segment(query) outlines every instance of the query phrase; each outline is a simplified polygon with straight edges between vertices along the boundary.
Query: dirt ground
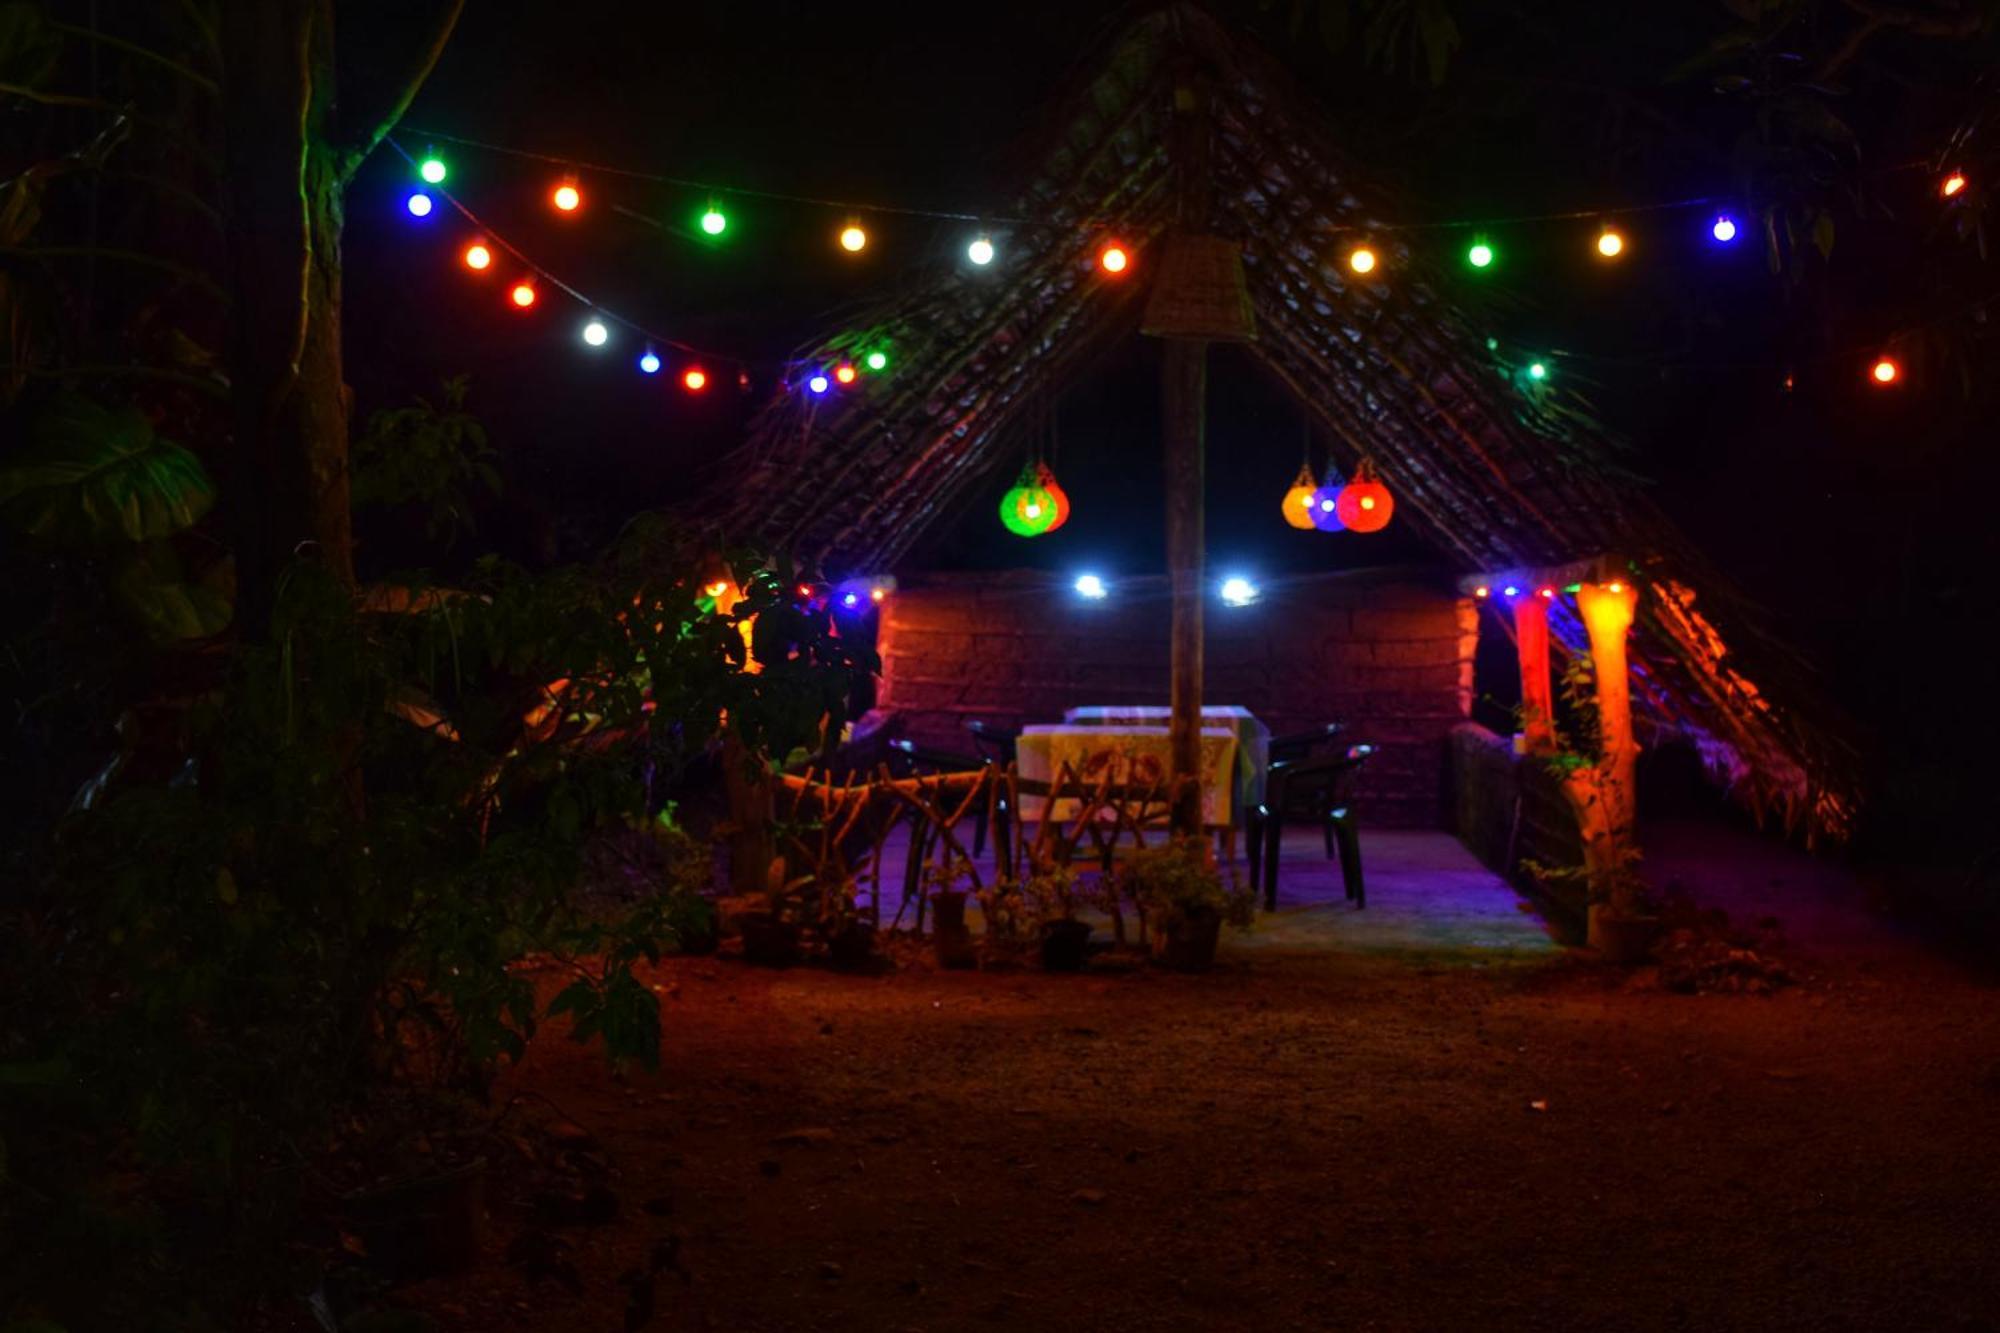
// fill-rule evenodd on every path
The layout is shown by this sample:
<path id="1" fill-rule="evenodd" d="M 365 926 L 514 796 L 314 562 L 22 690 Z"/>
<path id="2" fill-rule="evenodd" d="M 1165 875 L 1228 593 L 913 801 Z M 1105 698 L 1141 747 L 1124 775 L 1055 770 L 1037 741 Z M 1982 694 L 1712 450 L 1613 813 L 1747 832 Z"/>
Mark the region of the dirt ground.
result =
<path id="1" fill-rule="evenodd" d="M 1913 947 L 1794 959 L 1800 982 L 1771 996 L 1668 994 L 1646 973 L 1611 972 L 1567 954 L 1491 961 L 1474 954 L 1294 952 L 1235 950 L 1215 973 L 1189 978 L 1099 962 L 1090 974 L 764 971 L 720 958 L 671 960 L 652 977 L 667 998 L 661 1071 L 619 1080 L 596 1053 L 547 1031 L 503 1090 L 544 1094 L 599 1141 L 620 1206 L 615 1221 L 561 1229 L 584 1289 L 525 1279 L 504 1258 L 526 1219 L 496 1207 L 479 1270 L 401 1293 L 449 1329 L 611 1330 L 626 1326 L 623 1275 L 677 1236 L 676 1265 L 657 1278 L 654 1328 L 731 1330 L 1174 1329 L 1988 1329 L 2000 1324 L 2000 996 L 1989 983 Z"/>

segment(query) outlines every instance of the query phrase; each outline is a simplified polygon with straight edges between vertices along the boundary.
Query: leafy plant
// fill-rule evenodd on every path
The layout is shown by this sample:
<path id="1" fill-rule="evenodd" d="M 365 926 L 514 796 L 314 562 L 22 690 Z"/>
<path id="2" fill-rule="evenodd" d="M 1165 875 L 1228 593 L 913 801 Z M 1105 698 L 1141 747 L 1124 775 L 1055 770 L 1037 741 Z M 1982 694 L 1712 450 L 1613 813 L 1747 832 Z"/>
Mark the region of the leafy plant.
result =
<path id="1" fill-rule="evenodd" d="M 1188 919 L 1213 915 L 1238 928 L 1247 928 L 1254 920 L 1254 891 L 1231 878 L 1226 886 L 1204 843 L 1195 839 L 1183 838 L 1132 852 L 1118 867 L 1118 890 L 1137 905 L 1151 928 L 1169 933 Z"/>
<path id="2" fill-rule="evenodd" d="M 214 489 L 198 458 L 188 450 L 155 434 L 152 423 L 133 406 L 108 407 L 77 393 L 61 393 L 34 416 L 27 429 L 25 445 L 0 463 L 0 519 L 20 532 L 49 544 L 78 547 L 164 538 L 191 528 L 214 504 Z"/>
<path id="3" fill-rule="evenodd" d="M 352 498 L 355 505 L 415 505 L 425 509 L 425 531 L 432 540 L 448 545 L 474 529 L 472 508 L 476 495 L 497 493 L 501 482 L 484 426 L 465 409 L 469 380 L 461 376 L 444 380 L 438 404 L 420 396 L 412 406 L 374 411 L 354 444 Z"/>

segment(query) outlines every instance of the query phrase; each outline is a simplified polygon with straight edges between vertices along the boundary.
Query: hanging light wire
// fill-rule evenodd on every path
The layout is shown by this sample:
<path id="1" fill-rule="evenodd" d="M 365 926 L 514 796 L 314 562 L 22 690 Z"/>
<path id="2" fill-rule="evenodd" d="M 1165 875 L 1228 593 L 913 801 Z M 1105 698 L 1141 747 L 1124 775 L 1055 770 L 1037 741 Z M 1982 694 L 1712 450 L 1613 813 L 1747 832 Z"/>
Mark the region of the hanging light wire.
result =
<path id="1" fill-rule="evenodd" d="M 686 354 L 746 370 L 751 364 L 743 358 L 703 348 L 654 330 L 598 302 L 535 260 L 451 193 L 433 186 L 433 191 L 479 231 L 484 244 L 503 250 L 537 277 L 601 318 L 639 335 L 653 343 L 670 347 Z M 417 160 L 392 136 L 386 139 L 394 151 L 414 166 Z"/>

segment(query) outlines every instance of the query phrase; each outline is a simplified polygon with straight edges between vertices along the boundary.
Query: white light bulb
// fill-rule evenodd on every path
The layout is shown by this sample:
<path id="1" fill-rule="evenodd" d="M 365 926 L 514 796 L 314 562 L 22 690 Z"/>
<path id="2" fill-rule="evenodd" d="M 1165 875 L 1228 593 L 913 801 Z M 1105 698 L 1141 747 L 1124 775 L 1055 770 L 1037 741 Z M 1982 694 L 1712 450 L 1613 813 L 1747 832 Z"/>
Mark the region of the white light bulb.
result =
<path id="1" fill-rule="evenodd" d="M 1249 579 L 1239 576 L 1232 576 L 1222 581 L 1220 595 L 1225 603 L 1232 606 L 1243 606 L 1255 601 L 1259 593 L 1256 587 Z"/>
<path id="2" fill-rule="evenodd" d="M 604 346 L 608 340 L 608 328 L 599 320 L 593 319 L 583 327 L 581 336 L 586 343 L 592 346 Z"/>
<path id="3" fill-rule="evenodd" d="M 967 256 L 972 263 L 981 267 L 990 263 L 994 257 L 995 251 L 993 244 L 986 236 L 980 236 L 971 242 L 967 249 Z"/>
<path id="4" fill-rule="evenodd" d="M 1101 577 L 1094 574 L 1084 574 L 1077 578 L 1074 585 L 1075 591 L 1081 596 L 1088 599 L 1101 599 L 1107 596 L 1108 589 Z"/>

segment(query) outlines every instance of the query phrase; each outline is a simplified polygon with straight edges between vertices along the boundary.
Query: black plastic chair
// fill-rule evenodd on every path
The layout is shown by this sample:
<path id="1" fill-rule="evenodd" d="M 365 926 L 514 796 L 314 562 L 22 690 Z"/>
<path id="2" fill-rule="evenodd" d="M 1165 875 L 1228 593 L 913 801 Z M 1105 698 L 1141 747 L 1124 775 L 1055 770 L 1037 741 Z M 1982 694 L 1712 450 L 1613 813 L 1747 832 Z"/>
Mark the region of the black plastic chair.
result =
<path id="1" fill-rule="evenodd" d="M 893 776 L 905 776 L 973 771 L 993 768 L 993 761 L 977 756 L 957 754 L 919 745 L 901 738 L 888 742 L 891 755 L 890 765 Z M 976 802 L 972 815 L 974 822 L 973 856 L 983 855 L 988 831 L 988 812 L 985 802 Z M 1009 814 L 1004 791 L 995 805 L 996 838 L 1006 837 Z"/>
<path id="2" fill-rule="evenodd" d="M 1358 908 L 1365 907 L 1365 888 L 1357 827 L 1346 793 L 1353 776 L 1376 750 L 1371 744 L 1349 745 L 1344 753 L 1272 762 L 1267 772 L 1265 798 L 1250 814 L 1248 848 L 1253 886 L 1261 883 L 1266 911 L 1275 909 L 1279 854 L 1286 817 L 1313 818 L 1321 824 L 1328 858 L 1339 856 L 1346 898 Z"/>

